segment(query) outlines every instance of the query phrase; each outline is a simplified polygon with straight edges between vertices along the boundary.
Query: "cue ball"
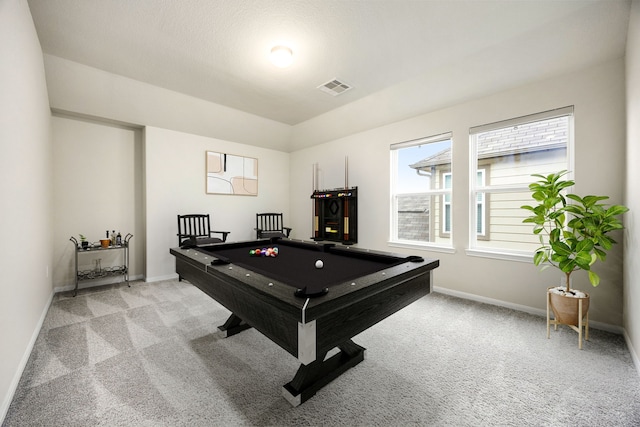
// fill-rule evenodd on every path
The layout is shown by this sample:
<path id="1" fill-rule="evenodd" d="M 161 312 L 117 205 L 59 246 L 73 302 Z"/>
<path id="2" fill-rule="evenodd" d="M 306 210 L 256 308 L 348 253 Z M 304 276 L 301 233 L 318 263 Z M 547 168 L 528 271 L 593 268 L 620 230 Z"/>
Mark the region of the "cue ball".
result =
<path id="1" fill-rule="evenodd" d="M 318 270 L 319 269 L 323 268 L 323 262 L 322 260 L 318 260 L 315 262 L 315 266 Z"/>

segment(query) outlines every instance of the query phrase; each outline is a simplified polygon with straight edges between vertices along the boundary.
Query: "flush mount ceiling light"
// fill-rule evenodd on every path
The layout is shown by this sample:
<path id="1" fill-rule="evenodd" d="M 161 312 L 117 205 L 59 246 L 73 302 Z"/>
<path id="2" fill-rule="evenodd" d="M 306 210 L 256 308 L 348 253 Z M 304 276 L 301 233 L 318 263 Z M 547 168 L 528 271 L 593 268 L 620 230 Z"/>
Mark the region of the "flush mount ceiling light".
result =
<path id="1" fill-rule="evenodd" d="M 293 59 L 293 53 L 291 49 L 285 46 L 280 45 L 272 48 L 271 50 L 270 59 L 273 64 L 279 67 L 283 68 L 288 66 L 292 63 Z"/>

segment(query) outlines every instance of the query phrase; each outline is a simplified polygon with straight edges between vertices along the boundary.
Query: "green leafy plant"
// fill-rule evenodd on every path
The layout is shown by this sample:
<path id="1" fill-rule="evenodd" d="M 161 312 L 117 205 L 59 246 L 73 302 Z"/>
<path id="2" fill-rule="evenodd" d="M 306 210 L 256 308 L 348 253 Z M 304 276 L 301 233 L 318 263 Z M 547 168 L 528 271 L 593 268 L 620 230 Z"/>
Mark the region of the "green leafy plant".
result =
<path id="1" fill-rule="evenodd" d="M 569 171 L 562 171 L 548 175 L 534 174 L 539 180 L 529 185 L 532 197 L 539 203 L 534 206 L 525 205 L 521 207 L 533 213 L 522 222 L 534 224 L 533 233 L 539 236 L 541 245 L 534 253 L 533 261 L 536 266 L 542 265 L 542 269 L 555 266 L 566 275 L 566 291 L 570 292 L 570 277 L 573 272 L 579 270 L 587 270 L 590 282 L 594 287 L 599 285 L 600 278 L 591 268 L 597 260 L 604 261 L 608 250 L 617 242 L 607 234 L 624 228 L 618 216 L 628 211 L 628 208 L 622 205 L 607 205 L 600 202 L 610 197 L 589 195 L 582 197 L 575 194 L 563 194 L 564 190 L 574 185 L 575 181 L 562 179 Z M 572 199 L 573 203 L 567 201 Z"/>
<path id="2" fill-rule="evenodd" d="M 85 236 L 81 234 L 79 234 L 79 235 L 81 241 L 85 241 L 87 240 Z"/>

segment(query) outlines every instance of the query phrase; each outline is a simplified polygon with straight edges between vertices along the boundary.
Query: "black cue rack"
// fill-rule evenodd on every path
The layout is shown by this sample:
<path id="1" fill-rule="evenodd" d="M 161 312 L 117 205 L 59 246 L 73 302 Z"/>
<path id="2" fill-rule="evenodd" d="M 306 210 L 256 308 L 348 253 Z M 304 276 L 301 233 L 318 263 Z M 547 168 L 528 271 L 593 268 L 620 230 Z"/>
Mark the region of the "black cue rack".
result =
<path id="1" fill-rule="evenodd" d="M 318 241 L 331 241 L 340 242 L 344 244 L 352 244 L 357 243 L 357 187 L 347 188 L 327 190 L 315 190 L 311 197 L 314 201 L 314 227 L 312 239 Z"/>

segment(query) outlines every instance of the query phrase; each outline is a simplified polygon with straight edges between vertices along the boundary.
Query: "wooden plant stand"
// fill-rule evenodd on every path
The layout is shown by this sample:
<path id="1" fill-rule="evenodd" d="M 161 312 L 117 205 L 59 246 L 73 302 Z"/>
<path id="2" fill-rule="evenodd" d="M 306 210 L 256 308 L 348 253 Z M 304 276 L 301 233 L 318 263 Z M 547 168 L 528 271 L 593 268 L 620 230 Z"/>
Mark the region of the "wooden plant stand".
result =
<path id="1" fill-rule="evenodd" d="M 551 293 L 549 288 L 547 292 L 547 338 L 550 339 L 550 327 L 553 323 L 556 332 L 559 324 L 563 324 L 569 327 L 578 333 L 579 337 L 578 346 L 580 350 L 583 348 L 583 329 L 584 331 L 584 340 L 589 341 L 589 330 L 588 307 L 587 303 L 586 311 L 583 315 L 583 302 L 584 298 L 577 298 L 578 309 L 577 318 L 577 325 L 560 321 L 554 313 L 554 319 L 551 318 Z"/>

